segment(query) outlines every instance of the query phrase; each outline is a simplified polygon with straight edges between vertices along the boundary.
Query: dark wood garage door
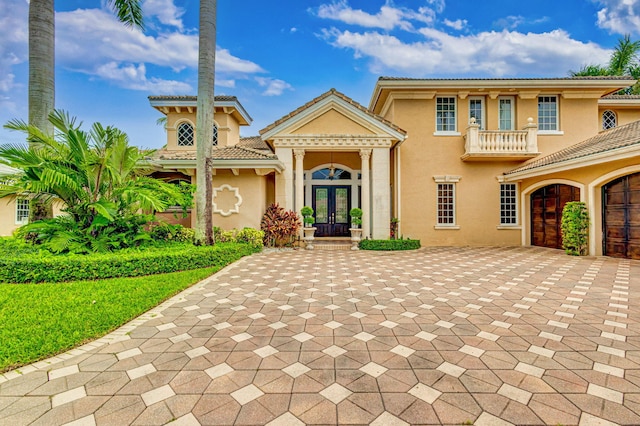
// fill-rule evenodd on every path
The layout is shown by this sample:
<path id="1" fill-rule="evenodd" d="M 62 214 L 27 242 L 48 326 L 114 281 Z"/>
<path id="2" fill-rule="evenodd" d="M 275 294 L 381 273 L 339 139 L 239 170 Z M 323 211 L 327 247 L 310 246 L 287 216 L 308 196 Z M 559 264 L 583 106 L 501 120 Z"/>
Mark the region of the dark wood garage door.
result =
<path id="1" fill-rule="evenodd" d="M 554 184 L 539 189 L 531 195 L 531 225 L 532 245 L 553 248 L 562 248 L 561 227 L 561 220 L 563 208 L 567 202 L 580 200 L 580 192 L 579 188 L 568 185 L 560 184 Z"/>
<path id="2" fill-rule="evenodd" d="M 640 172 L 617 179 L 603 187 L 603 253 L 609 256 L 640 259 Z"/>

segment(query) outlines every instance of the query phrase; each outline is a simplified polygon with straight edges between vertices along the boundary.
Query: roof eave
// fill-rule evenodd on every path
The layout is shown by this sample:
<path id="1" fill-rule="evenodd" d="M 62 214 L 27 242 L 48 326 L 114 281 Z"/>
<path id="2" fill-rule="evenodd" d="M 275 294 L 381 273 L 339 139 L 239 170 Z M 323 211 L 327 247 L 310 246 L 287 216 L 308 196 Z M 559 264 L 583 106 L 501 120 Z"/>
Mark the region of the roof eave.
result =
<path id="1" fill-rule="evenodd" d="M 560 162 L 512 173 L 508 173 L 504 175 L 505 181 L 514 181 L 536 177 L 543 175 L 586 167 L 593 162 L 605 162 L 628 159 L 630 153 L 636 152 L 636 155 L 640 155 L 640 144 L 638 144 L 612 150 L 589 155 L 583 156 Z"/>
<path id="2" fill-rule="evenodd" d="M 284 170 L 285 166 L 279 159 L 275 158 L 271 159 L 258 160 L 252 159 L 243 159 L 227 160 L 213 159 L 213 169 L 260 169 L 271 168 L 280 173 Z M 165 160 L 159 159 L 154 162 L 165 169 L 175 169 L 173 168 L 183 169 L 196 168 L 196 160 Z"/>
<path id="3" fill-rule="evenodd" d="M 150 105 L 158 110 L 163 107 L 197 107 L 197 97 L 188 97 L 184 99 L 173 99 L 149 97 Z M 242 120 L 240 124 L 249 125 L 253 122 L 252 118 L 238 100 L 226 100 L 222 101 L 214 101 L 214 107 L 227 108 L 235 108 Z"/>

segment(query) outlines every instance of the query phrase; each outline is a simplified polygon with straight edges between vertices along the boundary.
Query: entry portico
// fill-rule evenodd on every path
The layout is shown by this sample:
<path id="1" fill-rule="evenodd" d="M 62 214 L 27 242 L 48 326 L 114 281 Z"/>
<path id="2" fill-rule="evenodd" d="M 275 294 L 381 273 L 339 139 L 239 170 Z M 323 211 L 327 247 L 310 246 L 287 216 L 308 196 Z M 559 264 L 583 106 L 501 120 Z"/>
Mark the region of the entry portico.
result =
<path id="1" fill-rule="evenodd" d="M 406 133 L 398 127 L 371 112 L 335 89 L 331 89 L 261 131 L 261 136 L 274 150 L 276 155 L 284 165 L 284 172 L 275 176 L 275 199 L 282 207 L 299 212 L 304 205 L 312 205 L 316 211 L 316 226 L 321 229 L 321 235 L 342 235 L 349 226 L 348 211 L 353 207 L 360 207 L 363 211 L 363 237 L 386 239 L 389 235 L 389 227 L 392 211 L 392 172 L 395 168 L 392 162 L 394 148 L 406 138 Z"/>

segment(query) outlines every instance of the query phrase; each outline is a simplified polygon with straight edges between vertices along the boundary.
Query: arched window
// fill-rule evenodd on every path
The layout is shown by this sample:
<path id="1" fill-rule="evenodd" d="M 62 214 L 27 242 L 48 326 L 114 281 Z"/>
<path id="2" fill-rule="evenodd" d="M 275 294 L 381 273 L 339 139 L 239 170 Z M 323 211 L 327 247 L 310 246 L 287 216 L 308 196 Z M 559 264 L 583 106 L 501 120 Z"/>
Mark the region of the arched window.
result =
<path id="1" fill-rule="evenodd" d="M 610 129 L 616 127 L 617 123 L 617 118 L 615 112 L 611 111 L 612 110 L 607 110 L 603 112 L 602 117 L 602 129 L 605 130 Z"/>
<path id="2" fill-rule="evenodd" d="M 351 173 L 345 170 L 337 168 L 331 167 L 329 168 L 325 168 L 315 171 L 312 175 L 312 179 L 333 180 L 351 180 Z"/>
<path id="3" fill-rule="evenodd" d="M 213 130 L 212 144 L 213 146 L 217 146 L 218 144 L 218 128 L 217 124 L 214 123 Z"/>
<path id="4" fill-rule="evenodd" d="M 194 146 L 194 130 L 192 125 L 187 122 L 183 122 L 178 125 L 177 132 L 177 146 Z"/>

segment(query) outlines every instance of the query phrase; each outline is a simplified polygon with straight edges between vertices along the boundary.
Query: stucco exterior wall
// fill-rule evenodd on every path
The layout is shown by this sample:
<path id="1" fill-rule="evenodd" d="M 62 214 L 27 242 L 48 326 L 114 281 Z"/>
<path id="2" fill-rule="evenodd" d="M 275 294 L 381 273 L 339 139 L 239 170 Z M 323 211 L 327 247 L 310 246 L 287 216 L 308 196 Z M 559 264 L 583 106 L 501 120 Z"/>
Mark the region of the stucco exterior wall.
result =
<path id="1" fill-rule="evenodd" d="M 186 108 L 179 113 L 172 110 L 167 116 L 166 130 L 167 132 L 167 149 L 178 151 L 195 151 L 195 145 L 196 113 L 194 108 L 190 113 Z M 224 146 L 235 145 L 239 141 L 240 133 L 240 126 L 236 119 L 230 115 L 220 111 L 215 112 L 214 119 L 218 126 L 218 146 Z M 178 146 L 177 141 L 177 126 L 184 121 L 188 122 L 194 127 L 194 146 Z"/>
<path id="2" fill-rule="evenodd" d="M 214 212 L 213 217 L 214 226 L 218 226 L 225 230 L 247 227 L 260 229 L 260 221 L 268 205 L 267 198 L 268 191 L 267 187 L 268 177 L 256 175 L 252 170 L 241 170 L 237 176 L 230 171 L 218 170 L 213 178 L 213 187 L 216 192 L 214 199 L 217 207 L 221 212 Z M 238 197 L 241 197 L 241 202 Z"/>
<path id="3" fill-rule="evenodd" d="M 16 203 L 15 199 L 4 198 L 6 199 L 0 199 L 0 236 L 11 236 L 15 230 L 25 223 L 16 223 Z M 62 214 L 61 209 L 64 205 L 60 203 L 54 203 L 52 207 L 54 216 L 58 216 Z"/>
<path id="4" fill-rule="evenodd" d="M 374 133 L 334 109 L 330 109 L 316 117 L 311 121 L 296 129 L 291 133 L 296 134 L 340 134 L 369 135 Z"/>
<path id="5" fill-rule="evenodd" d="M 497 177 L 521 164 L 525 161 L 502 159 L 493 159 L 486 161 L 462 161 L 460 157 L 465 153 L 465 135 L 467 131 L 469 112 L 469 97 L 462 98 L 452 91 L 443 90 L 430 99 L 397 99 L 393 101 L 393 108 L 388 108 L 385 118 L 390 119 L 392 109 L 395 117 L 394 123 L 407 131 L 408 139 L 400 146 L 401 178 L 397 197 L 400 204 L 400 233 L 406 237 L 420 238 L 425 245 L 519 245 L 521 241 L 522 222 L 515 226 L 500 226 L 500 183 Z M 538 148 L 543 156 L 593 136 L 598 130 L 598 109 L 597 98 L 564 98 L 558 91 L 539 95 L 557 95 L 559 112 L 558 117 L 560 134 L 538 135 Z M 437 227 L 437 186 L 436 177 L 455 180 L 455 227 Z M 456 96 L 457 129 L 458 135 L 436 135 L 436 100 L 437 96 Z M 538 108 L 538 95 L 521 97 L 513 93 L 499 94 L 515 96 L 515 129 L 522 129 L 530 116 L 537 122 Z M 498 129 L 498 96 L 485 94 L 485 129 L 492 130 Z"/>

